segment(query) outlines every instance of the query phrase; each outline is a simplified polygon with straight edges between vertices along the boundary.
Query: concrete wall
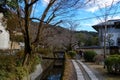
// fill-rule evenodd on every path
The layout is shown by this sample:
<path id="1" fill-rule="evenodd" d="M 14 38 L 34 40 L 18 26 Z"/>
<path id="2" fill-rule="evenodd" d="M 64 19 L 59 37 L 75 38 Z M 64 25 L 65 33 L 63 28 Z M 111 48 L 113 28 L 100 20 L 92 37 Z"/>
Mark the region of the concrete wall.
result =
<path id="1" fill-rule="evenodd" d="M 23 79 L 24 80 L 34 80 L 41 74 L 43 70 L 41 64 L 39 64 L 36 66 L 36 70 L 28 76 Z"/>
<path id="2" fill-rule="evenodd" d="M 94 51 L 98 54 L 104 54 L 104 49 L 102 48 L 97 48 L 99 49 L 93 48 L 86 48 L 82 49 L 79 49 L 83 51 L 83 52 L 86 51 L 93 50 Z M 108 49 L 106 49 L 106 54 L 109 54 L 110 52 L 110 50 Z M 120 48 L 119 51 L 120 53 Z"/>

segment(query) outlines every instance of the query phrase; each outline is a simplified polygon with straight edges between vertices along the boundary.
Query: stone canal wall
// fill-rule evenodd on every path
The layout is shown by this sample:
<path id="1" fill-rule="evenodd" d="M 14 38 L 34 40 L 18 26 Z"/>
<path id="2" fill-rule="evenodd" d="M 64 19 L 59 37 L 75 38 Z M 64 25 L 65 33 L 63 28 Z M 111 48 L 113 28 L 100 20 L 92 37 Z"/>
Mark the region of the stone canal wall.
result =
<path id="1" fill-rule="evenodd" d="M 38 64 L 36 67 L 35 71 L 28 76 L 23 79 L 24 80 L 34 80 L 41 74 L 43 70 L 41 64 Z"/>

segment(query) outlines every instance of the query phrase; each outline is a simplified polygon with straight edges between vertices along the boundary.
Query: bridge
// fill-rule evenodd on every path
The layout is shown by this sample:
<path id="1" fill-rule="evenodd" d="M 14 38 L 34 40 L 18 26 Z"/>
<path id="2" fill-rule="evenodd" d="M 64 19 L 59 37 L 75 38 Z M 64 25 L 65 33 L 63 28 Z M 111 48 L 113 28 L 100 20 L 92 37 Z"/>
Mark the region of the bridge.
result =
<path id="1" fill-rule="evenodd" d="M 65 58 L 65 52 L 63 51 L 54 51 L 53 54 L 55 56 L 51 57 L 42 57 L 42 59 L 46 59 L 55 60 L 64 60 Z"/>

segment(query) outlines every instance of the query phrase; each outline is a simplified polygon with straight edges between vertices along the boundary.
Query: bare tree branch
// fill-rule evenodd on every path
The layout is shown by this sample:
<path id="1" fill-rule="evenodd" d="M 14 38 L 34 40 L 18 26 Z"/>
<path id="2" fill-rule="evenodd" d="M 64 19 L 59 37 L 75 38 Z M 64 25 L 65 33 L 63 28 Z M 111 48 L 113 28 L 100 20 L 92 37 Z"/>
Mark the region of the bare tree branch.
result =
<path id="1" fill-rule="evenodd" d="M 38 0 L 32 0 L 30 4 L 28 5 L 29 7 L 36 3 Z"/>
<path id="2" fill-rule="evenodd" d="M 60 20 L 60 21 L 54 24 L 54 26 L 56 26 L 64 21 Z"/>
<path id="3" fill-rule="evenodd" d="M 42 15 L 41 20 L 41 21 L 45 21 L 43 20 L 45 19 L 48 12 L 48 11 L 54 3 L 56 0 L 50 0 L 49 4 L 48 5 Z M 38 42 L 36 41 L 40 41 L 39 40 L 40 31 L 43 30 L 43 26 L 42 28 L 43 24 L 42 26 L 43 22 L 40 22 L 39 25 L 37 35 L 35 41 L 32 43 Z"/>

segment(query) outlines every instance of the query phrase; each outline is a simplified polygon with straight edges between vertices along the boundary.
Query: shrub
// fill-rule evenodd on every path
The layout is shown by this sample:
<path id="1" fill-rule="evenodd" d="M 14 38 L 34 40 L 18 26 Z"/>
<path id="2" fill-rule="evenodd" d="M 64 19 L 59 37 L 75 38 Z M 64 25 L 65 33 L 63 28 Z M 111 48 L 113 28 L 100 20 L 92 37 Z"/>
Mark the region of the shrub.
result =
<path id="1" fill-rule="evenodd" d="M 14 69 L 16 64 L 15 61 L 15 57 L 10 55 L 9 56 L 7 55 L 1 55 L 0 58 L 0 70 L 5 70 L 11 72 L 15 70 L 16 69 Z"/>
<path id="2" fill-rule="evenodd" d="M 29 63 L 29 71 L 30 73 L 34 71 L 36 67 L 35 65 L 39 64 L 41 60 L 40 59 L 38 55 L 36 54 L 34 55 L 33 55 L 30 62 Z"/>
<path id="3" fill-rule="evenodd" d="M 7 74 L 5 70 L 0 70 L 0 79 L 2 80 L 6 80 L 6 76 Z"/>
<path id="4" fill-rule="evenodd" d="M 11 55 L 0 55 L 0 80 L 14 80 L 15 76 L 14 74 L 16 65 L 15 63 L 16 59 L 15 61 L 15 56 Z"/>
<path id="5" fill-rule="evenodd" d="M 119 47 L 117 46 L 110 46 L 110 53 L 111 55 L 120 54 L 119 51 Z"/>
<path id="6" fill-rule="evenodd" d="M 25 67 L 16 67 L 16 77 L 18 80 L 22 80 L 25 76 L 27 73 L 27 71 Z"/>
<path id="7" fill-rule="evenodd" d="M 24 54 L 24 50 L 21 50 L 17 52 L 15 56 L 16 58 L 16 66 L 22 66 L 22 63 Z"/>
<path id="8" fill-rule="evenodd" d="M 120 73 L 120 55 L 113 55 L 109 56 L 107 59 L 106 57 L 105 64 L 107 68 L 107 71 L 110 73 Z"/>
<path id="9" fill-rule="evenodd" d="M 104 61 L 104 55 L 102 54 L 97 54 L 94 58 L 95 63 L 98 64 L 105 62 Z"/>
<path id="10" fill-rule="evenodd" d="M 96 52 L 92 51 L 85 51 L 84 53 L 84 57 L 85 61 L 89 62 L 93 62 L 94 61 L 94 57 L 97 55 Z"/>
<path id="11" fill-rule="evenodd" d="M 76 52 L 74 51 L 69 51 L 68 53 L 72 59 L 73 58 L 74 58 L 76 54 Z"/>
<path id="12" fill-rule="evenodd" d="M 9 55 L 3 54 L 5 55 L 0 55 L 0 80 L 22 80 L 23 77 L 27 75 L 25 74 L 28 74 L 33 71 L 34 71 L 36 64 L 40 63 L 40 59 L 38 55 L 36 54 L 32 55 L 34 54 L 32 54 L 28 65 L 24 66 L 22 66 L 23 55 L 23 51 L 20 51 L 18 52 L 14 55 Z"/>

